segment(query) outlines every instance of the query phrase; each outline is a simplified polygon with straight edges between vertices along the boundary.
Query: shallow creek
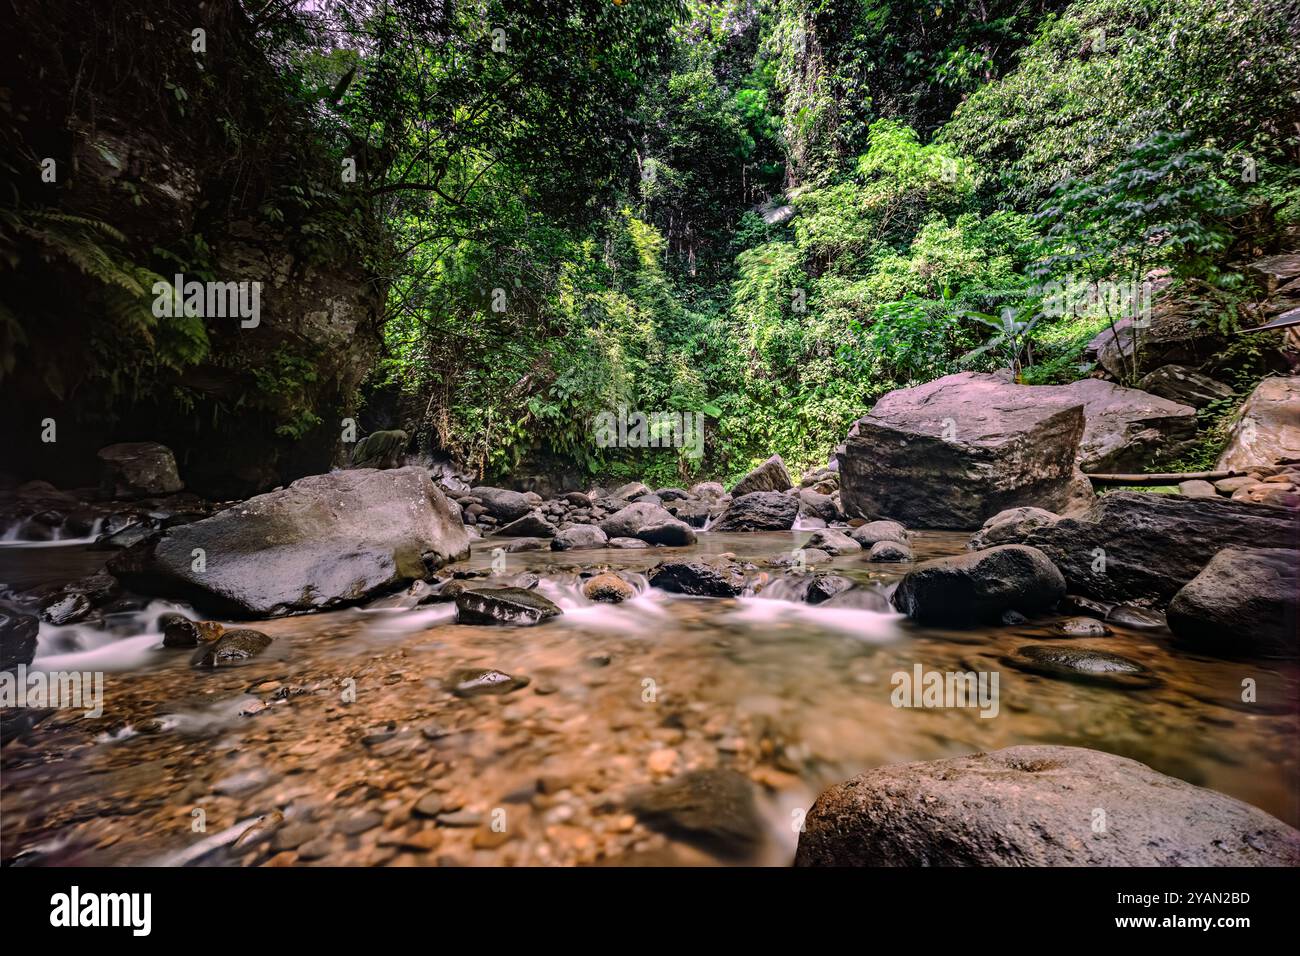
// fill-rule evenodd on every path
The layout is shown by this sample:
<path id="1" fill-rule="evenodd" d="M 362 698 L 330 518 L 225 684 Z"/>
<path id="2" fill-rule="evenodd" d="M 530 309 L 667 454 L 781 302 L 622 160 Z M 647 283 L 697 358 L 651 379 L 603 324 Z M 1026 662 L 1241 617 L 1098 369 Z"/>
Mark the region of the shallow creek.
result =
<path id="1" fill-rule="evenodd" d="M 1051 631 L 1052 618 L 1018 626 L 955 631 L 916 628 L 898 614 L 811 606 L 764 596 L 729 599 L 685 598 L 648 590 L 623 605 L 591 604 L 580 595 L 576 570 L 601 566 L 643 572 L 665 557 L 728 552 L 759 564 L 798 545 L 808 533 L 702 534 L 691 549 L 510 553 L 506 570 L 486 585 L 532 570 L 565 614 L 536 627 L 457 626 L 449 603 L 408 609 L 352 609 L 253 624 L 276 639 L 267 652 L 244 666 L 211 672 L 190 669 L 188 651 L 162 648 L 157 617 L 182 606 L 158 601 L 103 628 L 42 626 L 36 669 L 105 672 L 103 717 L 65 709 L 44 717 L 7 710 L 5 720 L 33 723 L 4 747 L 0 773 L 0 850 L 5 863 L 258 865 L 295 863 L 409 865 L 790 863 L 797 838 L 797 821 L 822 788 L 871 767 L 1034 743 L 1072 744 L 1109 751 L 1254 804 L 1293 825 L 1300 824 L 1296 666 L 1210 659 L 1173 648 L 1167 630 L 1115 630 L 1112 636 L 1071 640 Z M 704 841 L 658 831 L 629 809 L 628 795 L 695 769 L 732 768 L 752 781 L 761 838 L 750 853 L 716 855 Z M 1122 690 L 1024 673 L 1000 661 L 1020 646 L 1045 640 L 1120 654 L 1146 664 L 1160 679 L 1152 688 Z M 920 664 L 925 671 L 989 671 L 999 676 L 998 716 L 982 718 L 978 708 L 897 708 L 891 704 L 892 675 Z M 70 579 L 99 567 L 107 554 L 69 547 L 0 547 L 0 580 L 11 586 Z M 453 672 L 491 667 L 529 682 L 510 693 L 462 698 L 446 689 Z M 904 567 L 867 564 L 860 555 L 835 558 L 826 568 L 882 589 L 896 583 Z M 918 559 L 962 552 L 965 535 L 921 533 L 915 541 Z M 278 811 L 285 822 L 266 840 L 233 842 L 257 817 Z M 489 569 L 491 549 L 480 542 L 463 568 Z M 1245 678 L 1256 680 L 1258 701 L 1241 702 Z"/>

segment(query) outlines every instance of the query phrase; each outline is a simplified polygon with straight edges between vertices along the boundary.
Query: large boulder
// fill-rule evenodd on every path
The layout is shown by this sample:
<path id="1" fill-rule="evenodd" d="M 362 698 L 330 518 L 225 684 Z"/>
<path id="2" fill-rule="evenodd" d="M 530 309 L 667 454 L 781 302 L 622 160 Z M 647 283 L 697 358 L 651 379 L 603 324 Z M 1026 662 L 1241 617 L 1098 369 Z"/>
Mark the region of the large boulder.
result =
<path id="1" fill-rule="evenodd" d="M 798 515 L 800 504 L 798 496 L 775 491 L 756 491 L 734 498 L 726 509 L 710 527 L 710 531 L 725 532 L 774 531 L 791 530 Z"/>
<path id="2" fill-rule="evenodd" d="M 753 492 L 768 491 L 786 491 L 792 487 L 792 482 L 782 458 L 778 455 L 774 455 L 744 476 L 730 491 L 734 499 Z"/>
<path id="3" fill-rule="evenodd" d="M 608 542 L 607 536 L 598 526 L 581 524 L 572 526 L 557 533 L 551 543 L 552 550 L 561 551 L 605 548 Z"/>
<path id="4" fill-rule="evenodd" d="M 1240 410 L 1226 446 L 1218 459 L 1217 468 L 1221 470 L 1245 470 L 1254 465 L 1271 464 L 1282 459 L 1300 459 L 1300 376 L 1265 378 L 1255 389 Z"/>
<path id="5" fill-rule="evenodd" d="M 1149 318 L 1135 325 L 1132 316 L 1127 316 L 1117 321 L 1113 330 L 1108 326 L 1084 348 L 1083 359 L 1093 362 L 1113 380 L 1131 381 L 1158 367 L 1170 364 L 1197 366 L 1219 353 L 1228 343 L 1227 336 L 1219 332 L 1215 324 L 1204 321 L 1183 303 L 1165 298 L 1156 303 Z M 1137 375 L 1133 376 L 1135 339 L 1138 344 L 1137 361 Z"/>
<path id="6" fill-rule="evenodd" d="M 930 560 L 915 566 L 900 582 L 892 598 L 894 606 L 922 625 L 965 626 L 997 620 L 1007 609 L 1025 612 L 1041 611 L 1051 607 L 1065 594 L 1066 585 L 1061 573 L 1042 552 L 1020 545 L 1003 545 L 969 554 Z"/>
<path id="7" fill-rule="evenodd" d="M 354 603 L 423 578 L 442 565 L 468 555 L 469 536 L 447 500 L 422 468 L 410 467 L 391 470 L 348 470 L 304 478 L 281 490 L 260 495 L 202 520 L 169 528 L 158 540 L 115 556 L 109 567 L 129 588 L 146 593 L 180 597 L 228 616 L 277 616 Z"/>
<path id="8" fill-rule="evenodd" d="M 1014 384 L 999 375 L 960 372 L 920 386 L 888 392 L 851 430 L 840 460 L 842 506 L 847 514 L 869 518 L 890 517 L 916 528 L 974 529 L 989 517 L 1010 507 L 1032 505 L 1061 513 L 1092 495 L 1090 486 L 1075 464 L 1085 423 L 1081 401 L 1047 395 L 1039 388 Z"/>
<path id="9" fill-rule="evenodd" d="M 1168 625 L 1178 638 L 1207 651 L 1234 656 L 1261 656 L 1300 657 L 1300 633 L 1297 628 L 1300 599 L 1300 551 L 1281 549 L 1226 548 L 1218 552 L 1204 569 L 1175 595 L 1167 611 Z"/>
<path id="10" fill-rule="evenodd" d="M 510 490 L 487 486 L 477 486 L 470 489 L 470 496 L 477 498 L 486 512 L 499 521 L 511 522 L 517 520 L 533 510 L 535 503 L 523 493 Z"/>
<path id="11" fill-rule="evenodd" d="M 627 537 L 640 539 L 649 543 L 673 546 L 684 546 L 694 543 L 696 539 L 695 533 L 689 525 L 674 517 L 659 504 L 648 502 L 638 502 L 620 509 L 600 523 L 600 529 L 609 538 Z"/>
<path id="12" fill-rule="evenodd" d="M 1072 593 L 1110 602 L 1166 603 L 1180 588 L 1197 575 L 1222 547 L 1289 547 L 1295 544 L 1295 517 L 1284 509 L 1220 498 L 1211 499 L 1138 492 L 1115 492 L 1102 495 L 1085 514 L 1031 529 L 1021 542 L 1044 552 L 1063 573 Z"/>
<path id="13" fill-rule="evenodd" d="M 1180 404 L 1201 408 L 1215 401 L 1230 398 L 1234 393 L 1232 387 L 1192 368 L 1176 365 L 1165 365 L 1152 371 L 1142 378 L 1138 384 L 1139 389 Z"/>
<path id="14" fill-rule="evenodd" d="M 865 772 L 820 794 L 806 817 L 795 860 L 796 866 L 1295 866 L 1300 864 L 1300 833 L 1266 813 L 1240 801 L 1160 773 L 1136 761 L 1088 749 L 1059 746 L 1023 746 L 943 760 L 887 766 Z"/>
<path id="15" fill-rule="evenodd" d="M 110 445 L 100 449 L 97 455 L 100 462 L 100 486 L 103 493 L 114 498 L 135 498 L 170 494 L 181 490 L 184 486 L 179 477 L 173 452 L 167 446 L 154 442 L 130 442 Z"/>
<path id="16" fill-rule="evenodd" d="M 1109 472 L 1138 471 L 1159 460 L 1168 458 L 1185 448 L 1187 442 L 1195 437 L 1197 429 L 1196 409 L 1188 405 L 1179 404 L 1137 389 L 1125 388 L 1097 378 L 1086 378 L 1067 385 L 1038 387 L 1037 393 L 1083 404 L 1085 425 L 1079 448 L 1079 465 L 1084 472 Z"/>
<path id="17" fill-rule="evenodd" d="M 746 588 L 744 572 L 734 563 L 720 558 L 712 560 L 697 560 L 686 562 L 665 562 L 652 569 L 648 576 L 650 585 L 665 591 L 693 596 L 730 597 L 739 596 Z"/>

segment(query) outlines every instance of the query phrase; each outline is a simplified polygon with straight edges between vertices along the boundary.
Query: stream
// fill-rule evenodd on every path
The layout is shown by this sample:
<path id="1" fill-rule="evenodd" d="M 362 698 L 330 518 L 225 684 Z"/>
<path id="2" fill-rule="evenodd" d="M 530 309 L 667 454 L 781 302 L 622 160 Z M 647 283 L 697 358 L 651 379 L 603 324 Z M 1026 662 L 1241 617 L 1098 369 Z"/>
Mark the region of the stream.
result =
<path id="1" fill-rule="evenodd" d="M 728 552 L 758 565 L 801 544 L 807 531 L 704 535 L 691 548 L 514 553 L 484 583 L 518 583 L 529 574 L 565 614 L 534 627 L 459 626 L 452 603 L 399 608 L 395 602 L 251 624 L 275 639 L 267 652 L 240 667 L 192 670 L 188 650 L 162 648 L 158 618 L 185 605 L 160 601 L 95 625 L 41 626 L 34 670 L 104 672 L 104 714 L 10 708 L 0 778 L 0 846 L 5 864 L 322 865 L 789 865 L 800 821 L 821 790 L 868 768 L 1033 743 L 1077 745 L 1114 753 L 1250 803 L 1293 825 L 1300 825 L 1296 664 L 1204 658 L 1172 647 L 1168 630 L 1115 628 L 1109 637 L 1063 638 L 1049 617 L 1014 626 L 953 631 L 917 627 L 896 612 L 785 601 L 780 580 L 756 596 L 731 599 L 682 597 L 647 588 L 643 574 L 661 560 Z M 1142 662 L 1157 676 L 1154 686 L 1126 690 L 1031 674 L 1002 662 L 1015 649 L 1041 640 L 1103 650 Z M 903 708 L 891 703 L 894 673 L 989 671 L 999 676 L 998 714 L 985 717 L 978 708 Z M 691 771 L 732 769 L 753 784 L 754 807 L 712 806 L 708 794 L 672 811 L 672 826 L 633 810 L 638 795 Z M 96 570 L 109 554 L 75 543 L 22 546 L 0 546 L 0 582 L 11 588 L 68 580 Z M 623 604 L 594 604 L 582 596 L 577 571 L 602 566 L 627 571 L 641 593 Z M 906 569 L 848 555 L 823 566 L 885 595 Z M 967 535 L 918 531 L 913 541 L 918 560 L 962 553 Z M 501 671 L 494 693 L 457 696 L 457 672 L 480 668 Z M 491 545 L 476 541 L 474 555 L 451 570 L 491 571 Z M 1259 702 L 1242 704 L 1242 681 L 1255 680 Z"/>

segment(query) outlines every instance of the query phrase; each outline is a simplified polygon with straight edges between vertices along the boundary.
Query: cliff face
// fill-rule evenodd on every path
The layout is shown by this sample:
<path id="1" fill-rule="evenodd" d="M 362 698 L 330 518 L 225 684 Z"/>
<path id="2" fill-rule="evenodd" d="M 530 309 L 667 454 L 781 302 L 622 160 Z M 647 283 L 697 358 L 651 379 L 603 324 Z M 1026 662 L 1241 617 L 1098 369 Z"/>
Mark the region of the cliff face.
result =
<path id="1" fill-rule="evenodd" d="M 173 0 L 144 6 L 59 0 L 18 5 L 31 9 L 15 23 L 17 56 L 0 66 L 0 186 L 0 271 L 0 398 L 7 410 L 0 431 L 7 471 L 20 480 L 43 478 L 63 485 L 93 483 L 96 448 L 111 441 L 156 440 L 174 448 L 182 477 L 191 489 L 214 497 L 245 496 L 329 467 L 340 453 L 341 420 L 352 415 L 354 394 L 378 352 L 385 287 L 373 274 L 385 238 L 374 217 L 341 173 L 341 158 L 318 130 L 318 98 L 290 83 L 270 64 L 254 25 L 233 0 L 194 4 Z M 155 315 L 154 283 L 179 274 L 187 281 L 258 284 L 257 315 Z M 41 441 L 46 419 L 57 425 L 57 442 Z"/>

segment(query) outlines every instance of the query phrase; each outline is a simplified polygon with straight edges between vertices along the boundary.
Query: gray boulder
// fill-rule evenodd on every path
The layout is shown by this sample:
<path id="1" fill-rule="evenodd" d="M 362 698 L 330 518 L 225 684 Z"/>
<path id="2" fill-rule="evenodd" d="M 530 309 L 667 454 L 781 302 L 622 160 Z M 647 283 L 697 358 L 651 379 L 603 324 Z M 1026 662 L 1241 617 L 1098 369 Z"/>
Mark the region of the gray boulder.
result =
<path id="1" fill-rule="evenodd" d="M 804 548 L 819 549 L 834 555 L 841 555 L 857 553 L 862 550 L 862 545 L 844 532 L 833 529 L 822 529 L 814 532 L 804 544 Z"/>
<path id="2" fill-rule="evenodd" d="M 902 563 L 914 561 L 914 552 L 908 543 L 888 540 L 881 540 L 872 545 L 868 554 L 867 560 L 874 563 Z"/>
<path id="3" fill-rule="evenodd" d="M 776 531 L 792 529 L 799 511 L 799 500 L 796 496 L 776 491 L 758 491 L 735 497 L 709 529 L 718 532 Z"/>
<path id="4" fill-rule="evenodd" d="M 1003 545 L 970 554 L 927 561 L 915 566 L 900 582 L 892 598 L 895 607 L 919 623 L 927 625 L 967 626 L 977 623 L 995 621 L 1008 609 L 1030 612 L 1051 608 L 1065 593 L 1066 585 L 1061 573 L 1041 551 L 1019 545 Z"/>
<path id="5" fill-rule="evenodd" d="M 634 537 L 650 543 L 674 546 L 684 546 L 694 543 L 696 539 L 694 531 L 684 522 L 674 517 L 659 504 L 648 502 L 630 504 L 619 510 L 600 523 L 600 528 L 608 538 Z"/>
<path id="6" fill-rule="evenodd" d="M 1040 550 L 1062 571 L 1073 593 L 1108 602 L 1166 603 L 1224 547 L 1288 547 L 1295 542 L 1294 516 L 1284 509 L 1220 498 L 1191 498 L 1178 495 L 1132 492 L 1115 492 L 1102 495 L 1085 514 L 1031 530 L 1020 542 Z"/>
<path id="7" fill-rule="evenodd" d="M 1233 388 L 1189 367 L 1177 365 L 1165 365 L 1147 374 L 1138 384 L 1139 389 L 1180 404 L 1201 408 L 1214 401 L 1232 398 Z"/>
<path id="8" fill-rule="evenodd" d="M 1227 548 L 1219 551 L 1204 568 L 1175 595 L 1166 612 L 1169 626 L 1177 638 L 1205 651 L 1239 657 L 1262 655 L 1294 658 L 1300 655 L 1300 633 L 1297 628 L 1300 599 L 1300 551 L 1281 549 Z"/>
<path id="9" fill-rule="evenodd" d="M 1081 401 L 1043 394 L 1040 388 L 1014 384 L 999 375 L 960 372 L 916 387 L 889 392 L 851 429 L 840 462 L 842 507 L 847 514 L 869 518 L 890 517 L 916 528 L 974 529 L 990 516 L 1013 506 L 1032 505 L 1063 512 L 1090 498 L 1092 489 L 1075 464 L 1085 423 Z"/>
<path id="10" fill-rule="evenodd" d="M 911 536 L 907 529 L 899 522 L 887 520 L 875 520 L 862 525 L 850 531 L 850 536 L 864 548 L 869 548 L 880 541 L 892 541 L 905 544 L 909 542 Z"/>
<path id="11" fill-rule="evenodd" d="M 551 543 L 551 549 L 558 551 L 592 549 L 607 547 L 608 537 L 597 525 L 574 525 L 557 533 Z"/>
<path id="12" fill-rule="evenodd" d="M 97 454 L 100 464 L 100 484 L 102 493 L 115 498 L 134 498 L 170 494 L 181 490 L 184 486 L 179 477 L 174 456 L 170 448 L 155 442 L 117 443 L 101 448 Z"/>
<path id="13" fill-rule="evenodd" d="M 1038 387 L 1034 390 L 1040 395 L 1081 403 L 1084 408 L 1085 427 L 1080 442 L 1078 458 L 1080 467 L 1084 472 L 1112 472 L 1135 471 L 1177 454 L 1197 433 L 1196 409 L 1136 389 L 1126 388 L 1096 378 L 1086 378 L 1067 385 Z"/>
<path id="14" fill-rule="evenodd" d="M 1049 526 L 1059 520 L 1058 515 L 1040 508 L 1030 507 L 1023 507 L 1003 511 L 985 521 L 980 530 L 975 533 L 967 543 L 967 548 L 971 550 L 979 550 L 1002 544 L 1021 542 L 1027 534 L 1035 528 Z"/>
<path id="15" fill-rule="evenodd" d="M 487 513 L 499 521 L 510 522 L 522 517 L 533 510 L 534 504 L 527 496 L 519 492 L 487 486 L 478 486 L 470 489 L 470 495 L 478 499 Z"/>
<path id="16" fill-rule="evenodd" d="M 160 538 L 114 556 L 108 567 L 128 588 L 144 593 L 180 597 L 228 616 L 276 616 L 356 603 L 428 576 L 435 569 L 469 554 L 469 540 L 464 526 L 423 469 L 412 467 L 390 470 L 349 470 L 303 478 L 284 489 L 257 496 L 200 521 L 169 528 Z"/>
<path id="17" fill-rule="evenodd" d="M 1088 749 L 1058 746 L 1022 746 L 944 760 L 887 766 L 865 772 L 822 793 L 808 813 L 794 863 L 798 866 L 1293 866 L 1300 864 L 1300 832 L 1248 804 L 1160 773 L 1136 761 Z"/>
<path id="18" fill-rule="evenodd" d="M 535 509 L 499 528 L 494 532 L 494 536 L 505 537 L 526 537 L 549 538 L 554 537 L 557 532 L 556 527 Z"/>
<path id="19" fill-rule="evenodd" d="M 738 482 L 730 492 L 734 499 L 753 492 L 780 492 L 792 488 L 792 482 L 782 458 L 778 455 L 774 455 L 751 471 Z"/>

